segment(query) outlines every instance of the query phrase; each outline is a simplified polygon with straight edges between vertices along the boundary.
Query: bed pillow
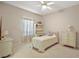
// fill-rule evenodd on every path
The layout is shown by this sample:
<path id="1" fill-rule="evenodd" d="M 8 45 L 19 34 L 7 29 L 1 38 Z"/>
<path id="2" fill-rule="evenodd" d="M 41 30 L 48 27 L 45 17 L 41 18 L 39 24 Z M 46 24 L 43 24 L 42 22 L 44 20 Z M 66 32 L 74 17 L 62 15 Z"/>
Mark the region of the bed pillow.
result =
<path id="1" fill-rule="evenodd" d="M 52 32 L 49 32 L 45 35 L 51 36 L 55 33 Z"/>

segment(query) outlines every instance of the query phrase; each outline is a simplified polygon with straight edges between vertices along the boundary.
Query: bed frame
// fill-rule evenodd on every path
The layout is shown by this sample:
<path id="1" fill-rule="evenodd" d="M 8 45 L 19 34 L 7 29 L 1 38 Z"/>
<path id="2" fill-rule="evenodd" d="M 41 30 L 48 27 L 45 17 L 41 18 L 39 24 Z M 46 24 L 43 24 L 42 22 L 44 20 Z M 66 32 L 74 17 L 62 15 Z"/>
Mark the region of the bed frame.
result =
<path id="1" fill-rule="evenodd" d="M 53 46 L 54 46 L 59 43 L 59 32 L 55 32 L 55 33 L 57 37 L 58 42 L 55 43 L 45 48 L 44 51 L 41 51 L 37 48 L 33 46 L 33 49 L 38 52 L 41 53 L 43 53 Z"/>
<path id="2" fill-rule="evenodd" d="M 60 42 L 57 42 L 44 49 L 44 51 L 41 51 L 37 48 L 33 47 L 33 49 L 40 53 L 43 53 L 53 46 L 54 46 Z"/>

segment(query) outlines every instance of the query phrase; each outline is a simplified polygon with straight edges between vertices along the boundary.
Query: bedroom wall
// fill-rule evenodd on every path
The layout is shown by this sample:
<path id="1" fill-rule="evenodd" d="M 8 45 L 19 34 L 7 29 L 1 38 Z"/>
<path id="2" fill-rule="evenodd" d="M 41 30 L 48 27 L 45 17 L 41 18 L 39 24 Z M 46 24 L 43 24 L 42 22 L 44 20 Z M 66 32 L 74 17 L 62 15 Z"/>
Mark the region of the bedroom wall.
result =
<path id="1" fill-rule="evenodd" d="M 79 5 L 75 5 L 77 6 L 71 6 L 73 7 L 66 8 L 57 12 L 46 15 L 42 18 L 44 18 L 44 26 L 45 32 L 50 32 L 48 31 L 55 32 L 53 31 L 58 32 L 60 33 L 60 39 L 61 39 L 61 33 L 65 31 L 66 31 L 67 26 L 70 25 L 74 26 L 76 31 L 79 32 Z M 79 39 L 78 37 L 77 39 Z M 60 41 L 61 41 L 61 40 L 60 40 Z"/>
<path id="2" fill-rule="evenodd" d="M 23 26 L 22 20 L 23 22 L 22 18 L 24 17 L 34 20 L 34 22 L 41 21 L 42 21 L 42 17 L 41 16 L 28 11 L 26 11 L 22 9 L 9 5 L 4 3 L 0 3 L 0 16 L 2 16 L 2 23 L 3 21 L 2 26 L 2 32 L 6 30 L 9 32 L 9 38 L 10 36 L 13 40 L 13 44 L 14 48 L 13 50 L 14 52 L 19 49 L 20 46 L 22 45 L 24 37 L 23 34 L 24 34 L 23 32 L 23 28 L 22 24 Z"/>

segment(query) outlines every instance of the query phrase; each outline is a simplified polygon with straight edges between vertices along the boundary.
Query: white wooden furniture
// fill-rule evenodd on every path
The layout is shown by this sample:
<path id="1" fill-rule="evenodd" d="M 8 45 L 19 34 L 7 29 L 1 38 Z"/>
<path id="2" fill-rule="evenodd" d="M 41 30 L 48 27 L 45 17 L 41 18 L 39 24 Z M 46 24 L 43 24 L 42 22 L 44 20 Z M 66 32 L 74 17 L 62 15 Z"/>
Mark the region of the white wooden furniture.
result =
<path id="1" fill-rule="evenodd" d="M 6 57 L 12 54 L 12 39 L 10 38 L 5 37 L 7 38 L 2 38 L 0 41 L 0 57 Z"/>
<path id="2" fill-rule="evenodd" d="M 76 36 L 76 32 L 71 31 L 67 32 L 66 33 L 64 32 L 62 36 L 63 36 L 62 40 L 62 44 L 66 46 L 72 47 L 76 48 L 77 46 L 77 44 L 76 39 L 77 41 Z M 64 36 L 64 34 L 65 34 L 65 35 Z"/>
<path id="3" fill-rule="evenodd" d="M 34 48 L 35 48 L 39 51 L 43 52 L 49 47 L 57 43 L 58 43 L 58 39 L 57 35 L 47 36 L 46 34 L 45 36 L 35 37 L 32 39 L 32 43 Z"/>

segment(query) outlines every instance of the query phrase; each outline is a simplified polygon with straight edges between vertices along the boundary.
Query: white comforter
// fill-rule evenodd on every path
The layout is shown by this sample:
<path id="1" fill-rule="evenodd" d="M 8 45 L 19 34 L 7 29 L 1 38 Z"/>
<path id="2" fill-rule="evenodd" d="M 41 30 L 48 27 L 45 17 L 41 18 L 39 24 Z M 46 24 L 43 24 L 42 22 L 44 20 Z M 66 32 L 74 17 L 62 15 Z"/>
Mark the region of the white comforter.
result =
<path id="1" fill-rule="evenodd" d="M 54 43 L 58 42 L 57 38 L 54 34 L 53 36 L 44 36 L 38 37 L 34 37 L 32 40 L 33 47 L 37 48 L 39 51 L 44 51 L 45 49 L 46 48 L 52 45 L 52 44 L 56 44 Z"/>

